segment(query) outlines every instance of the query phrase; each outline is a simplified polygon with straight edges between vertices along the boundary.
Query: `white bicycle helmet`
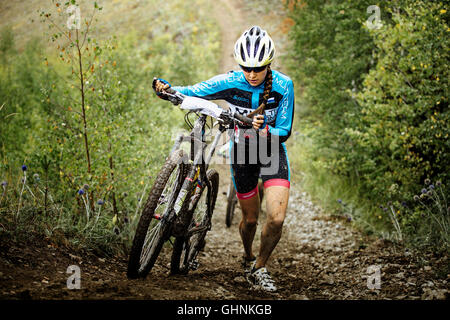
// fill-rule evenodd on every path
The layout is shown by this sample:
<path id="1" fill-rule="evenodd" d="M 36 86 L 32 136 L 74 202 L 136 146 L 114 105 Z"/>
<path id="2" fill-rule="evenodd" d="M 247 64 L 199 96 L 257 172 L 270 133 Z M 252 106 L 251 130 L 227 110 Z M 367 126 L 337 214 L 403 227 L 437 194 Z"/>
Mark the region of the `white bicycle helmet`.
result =
<path id="1" fill-rule="evenodd" d="M 273 41 L 266 31 L 257 26 L 253 26 L 242 34 L 240 38 L 236 41 L 234 51 L 234 57 L 237 63 L 245 67 L 261 67 L 267 65 L 273 61 L 275 53 L 275 47 Z"/>

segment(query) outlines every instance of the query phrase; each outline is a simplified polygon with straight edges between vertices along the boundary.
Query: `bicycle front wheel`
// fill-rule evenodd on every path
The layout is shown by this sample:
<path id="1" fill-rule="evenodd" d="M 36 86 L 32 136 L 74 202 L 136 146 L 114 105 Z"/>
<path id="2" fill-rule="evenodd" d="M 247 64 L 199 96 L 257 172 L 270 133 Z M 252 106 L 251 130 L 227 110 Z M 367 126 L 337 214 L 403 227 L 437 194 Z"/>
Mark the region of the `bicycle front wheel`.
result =
<path id="1" fill-rule="evenodd" d="M 171 227 L 170 220 L 173 213 L 173 206 L 188 170 L 188 166 L 183 159 L 188 159 L 183 150 L 177 150 L 168 158 L 157 176 L 141 214 L 137 229 L 134 237 L 129 259 L 127 274 L 128 278 L 133 279 L 140 277 L 146 277 L 153 267 L 165 241 L 170 237 Z"/>
<path id="2" fill-rule="evenodd" d="M 217 197 L 219 185 L 219 175 L 217 171 L 211 168 L 207 173 L 207 178 L 211 186 L 210 195 L 210 214 L 208 214 L 207 198 L 208 192 L 203 192 L 204 188 L 200 197 L 192 201 L 197 201 L 193 205 L 194 212 L 189 226 L 188 237 L 177 237 L 175 240 L 172 254 L 171 265 L 171 274 L 187 274 L 191 269 L 195 270 L 197 267 L 196 259 L 199 251 L 203 250 L 205 243 L 205 238 L 207 233 L 211 227 L 211 220 Z"/>

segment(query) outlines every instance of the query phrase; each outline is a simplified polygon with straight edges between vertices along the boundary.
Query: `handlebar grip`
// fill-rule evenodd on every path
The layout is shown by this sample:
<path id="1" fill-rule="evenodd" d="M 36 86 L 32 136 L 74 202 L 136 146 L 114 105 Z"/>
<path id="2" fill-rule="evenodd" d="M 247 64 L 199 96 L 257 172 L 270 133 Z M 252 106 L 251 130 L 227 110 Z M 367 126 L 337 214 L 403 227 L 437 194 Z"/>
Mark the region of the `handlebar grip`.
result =
<path id="1" fill-rule="evenodd" d="M 252 125 L 253 120 L 236 112 L 234 115 L 235 118 L 244 123 L 250 125 Z"/>
<path id="2" fill-rule="evenodd" d="M 171 94 L 176 94 L 177 91 L 170 87 L 164 90 L 164 91 Z"/>
<path id="3" fill-rule="evenodd" d="M 182 103 L 184 98 L 183 99 L 183 95 L 179 93 L 175 90 L 171 88 L 167 88 L 169 89 L 165 89 L 162 93 L 167 99 L 175 105 L 178 105 Z"/>

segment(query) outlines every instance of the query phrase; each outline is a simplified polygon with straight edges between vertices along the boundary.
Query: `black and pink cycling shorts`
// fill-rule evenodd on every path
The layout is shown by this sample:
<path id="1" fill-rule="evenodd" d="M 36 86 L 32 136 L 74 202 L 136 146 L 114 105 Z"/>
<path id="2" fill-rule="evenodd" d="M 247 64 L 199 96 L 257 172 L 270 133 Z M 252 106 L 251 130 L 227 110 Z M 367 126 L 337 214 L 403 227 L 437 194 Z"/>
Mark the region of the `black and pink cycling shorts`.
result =
<path id="1" fill-rule="evenodd" d="M 278 156 L 274 161 L 267 161 L 261 162 L 259 157 L 255 163 L 246 158 L 246 163 L 239 163 L 236 158 L 234 148 L 236 148 L 236 144 L 231 143 L 230 150 L 231 165 L 230 166 L 232 179 L 239 199 L 249 199 L 258 194 L 258 181 L 260 177 L 264 184 L 264 189 L 273 186 L 281 186 L 290 188 L 290 166 L 286 148 L 284 143 L 280 143 L 279 148 L 272 156 Z"/>

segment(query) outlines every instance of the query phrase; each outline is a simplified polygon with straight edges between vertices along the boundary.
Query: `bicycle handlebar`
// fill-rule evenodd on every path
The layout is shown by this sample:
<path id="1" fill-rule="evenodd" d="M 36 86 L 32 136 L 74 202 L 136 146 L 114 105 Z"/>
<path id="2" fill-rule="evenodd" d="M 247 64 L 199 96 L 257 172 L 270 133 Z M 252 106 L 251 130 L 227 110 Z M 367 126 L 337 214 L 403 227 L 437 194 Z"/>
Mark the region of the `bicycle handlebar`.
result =
<path id="1" fill-rule="evenodd" d="M 247 117 L 248 116 L 244 116 L 236 112 L 235 112 L 233 116 L 238 120 L 242 122 L 247 124 L 252 125 L 252 119 Z"/>
<path id="2" fill-rule="evenodd" d="M 169 89 L 164 90 L 164 94 L 166 94 L 170 102 L 171 102 L 175 105 L 181 104 L 183 101 L 185 96 L 182 94 L 171 88 L 167 88 Z M 225 110 L 223 111 L 225 115 L 235 119 L 248 125 L 252 125 L 252 119 L 246 116 L 242 115 L 235 111 L 227 111 Z"/>

